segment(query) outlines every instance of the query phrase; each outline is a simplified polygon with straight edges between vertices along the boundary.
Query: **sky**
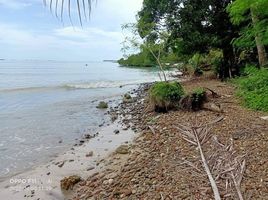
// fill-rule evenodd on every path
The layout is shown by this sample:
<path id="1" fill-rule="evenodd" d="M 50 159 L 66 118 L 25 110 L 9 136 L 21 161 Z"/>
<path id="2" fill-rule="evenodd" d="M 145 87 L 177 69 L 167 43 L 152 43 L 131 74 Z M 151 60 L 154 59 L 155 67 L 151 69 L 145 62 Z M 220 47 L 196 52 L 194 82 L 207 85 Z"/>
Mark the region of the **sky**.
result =
<path id="1" fill-rule="evenodd" d="M 9 59 L 25 59 L 75 61 L 99 61 L 105 59 L 118 59 L 122 57 L 121 44 L 125 37 L 121 29 L 121 25 L 126 23 L 135 22 L 137 12 L 142 8 L 142 0 L 98 0 L 92 6 L 92 12 L 89 20 L 83 20 L 83 25 L 81 28 L 78 18 L 76 7 L 74 5 L 71 12 L 73 24 L 71 24 L 67 14 L 67 7 L 65 7 L 64 12 L 63 22 L 55 16 L 55 11 L 50 12 L 49 7 L 45 7 L 42 0 L 0 0 L 0 58 Z"/>

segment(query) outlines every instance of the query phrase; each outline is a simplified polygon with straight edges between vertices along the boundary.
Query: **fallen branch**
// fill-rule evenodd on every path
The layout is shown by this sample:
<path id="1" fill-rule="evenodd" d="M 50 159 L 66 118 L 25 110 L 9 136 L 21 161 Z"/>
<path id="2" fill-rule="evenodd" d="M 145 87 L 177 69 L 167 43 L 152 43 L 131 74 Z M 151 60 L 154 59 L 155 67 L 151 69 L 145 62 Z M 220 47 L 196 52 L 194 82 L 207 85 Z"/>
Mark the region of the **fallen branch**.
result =
<path id="1" fill-rule="evenodd" d="M 224 117 L 220 117 L 215 120 L 203 125 L 187 126 L 183 125 L 179 125 L 176 127 L 180 132 L 184 140 L 188 142 L 197 147 L 200 157 L 198 161 L 202 163 L 205 173 L 209 180 L 210 185 L 213 191 L 214 197 L 215 200 L 221 200 L 219 188 L 221 189 L 225 188 L 224 197 L 238 197 L 239 200 L 243 200 L 243 196 L 241 190 L 241 183 L 245 169 L 245 161 L 244 156 L 237 156 L 235 151 L 233 147 L 233 139 L 227 146 L 218 141 L 217 137 L 213 135 L 213 140 L 211 144 L 211 149 L 208 151 L 206 151 L 207 157 L 203 151 L 204 145 L 212 136 L 210 130 L 210 126 L 221 121 L 225 118 Z M 203 170 L 199 170 L 198 165 L 196 165 L 192 162 L 187 161 L 182 163 L 194 168 L 197 172 L 202 173 Z"/>
<path id="2" fill-rule="evenodd" d="M 204 87 L 204 88 L 212 93 L 212 97 L 215 98 L 217 98 L 222 97 L 220 95 L 211 89 L 206 87 Z"/>

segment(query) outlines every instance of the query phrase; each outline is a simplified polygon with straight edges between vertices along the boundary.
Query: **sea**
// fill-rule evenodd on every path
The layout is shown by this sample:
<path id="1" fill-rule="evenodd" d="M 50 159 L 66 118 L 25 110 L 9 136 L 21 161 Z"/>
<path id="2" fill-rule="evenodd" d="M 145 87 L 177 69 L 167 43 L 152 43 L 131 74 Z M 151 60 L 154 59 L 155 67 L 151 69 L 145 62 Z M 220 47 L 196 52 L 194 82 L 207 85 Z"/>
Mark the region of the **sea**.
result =
<path id="1" fill-rule="evenodd" d="M 141 83 L 159 81 L 158 68 L 139 68 L 119 66 L 116 62 L 92 62 L 88 61 L 78 62 L 49 61 L 33 60 L 0 60 L 0 179 L 11 176 L 24 171 L 40 164 L 47 162 L 57 155 L 63 152 L 75 143 L 75 139 L 80 138 L 82 135 L 96 132 L 101 124 L 109 121 L 105 111 L 95 108 L 100 101 L 112 102 L 121 100 L 123 95 Z"/>

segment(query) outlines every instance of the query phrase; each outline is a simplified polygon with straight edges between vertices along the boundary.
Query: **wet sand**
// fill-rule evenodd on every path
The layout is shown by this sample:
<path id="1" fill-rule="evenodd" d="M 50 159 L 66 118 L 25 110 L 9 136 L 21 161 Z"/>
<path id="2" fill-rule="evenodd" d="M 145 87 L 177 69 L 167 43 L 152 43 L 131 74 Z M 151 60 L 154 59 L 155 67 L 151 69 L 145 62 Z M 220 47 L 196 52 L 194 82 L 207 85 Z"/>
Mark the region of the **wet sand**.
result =
<path id="1" fill-rule="evenodd" d="M 97 136 L 88 140 L 83 139 L 81 143 L 79 140 L 78 144 L 62 155 L 58 156 L 47 164 L 39 166 L 29 171 L 17 175 L 0 182 L 0 199 L 10 200 L 31 199 L 35 199 L 54 200 L 62 199 L 69 194 L 63 194 L 60 187 L 60 180 L 67 176 L 77 175 L 84 179 L 101 170 L 104 166 L 103 162 L 116 148 L 122 144 L 130 143 L 136 134 L 131 129 L 123 130 L 121 125 L 117 122 L 115 122 L 107 127 L 102 127 Z M 120 130 L 119 134 L 115 134 L 113 130 Z"/>

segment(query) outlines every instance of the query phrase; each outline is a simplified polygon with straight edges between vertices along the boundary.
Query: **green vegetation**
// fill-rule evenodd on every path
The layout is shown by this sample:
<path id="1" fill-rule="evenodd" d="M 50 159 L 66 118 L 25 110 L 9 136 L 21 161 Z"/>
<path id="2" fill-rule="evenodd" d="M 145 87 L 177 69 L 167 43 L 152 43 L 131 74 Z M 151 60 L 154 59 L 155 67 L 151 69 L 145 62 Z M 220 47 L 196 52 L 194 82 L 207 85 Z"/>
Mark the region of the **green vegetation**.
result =
<path id="1" fill-rule="evenodd" d="M 245 76 L 243 77 L 238 78 L 233 81 L 238 87 L 238 96 L 242 98 L 244 102 L 245 106 L 246 106 L 252 109 L 268 112 L 268 70 L 266 69 L 258 69 L 255 67 L 251 66 L 245 68 L 244 73 Z"/>
<path id="2" fill-rule="evenodd" d="M 150 94 L 150 102 L 156 111 L 163 112 L 165 112 L 179 105 L 179 101 L 184 94 L 184 91 L 180 83 L 176 82 L 158 82 L 154 84 L 150 89 L 149 96 Z"/>
<path id="3" fill-rule="evenodd" d="M 100 102 L 99 102 L 98 106 L 95 108 L 102 109 L 107 109 L 108 108 L 108 104 L 106 102 L 102 101 Z"/>
<path id="4" fill-rule="evenodd" d="M 202 75 L 204 71 L 212 70 L 220 79 L 231 78 L 241 75 L 241 69 L 248 63 L 259 63 L 259 66 L 266 66 L 268 62 L 266 53 L 268 42 L 268 0 L 211 0 L 205 1 L 187 0 L 183 1 L 171 0 L 144 0 L 142 9 L 138 12 L 138 16 L 136 24 L 127 25 L 124 27 L 131 27 L 135 37 L 130 39 L 134 45 L 128 46 L 128 50 L 134 46 L 139 53 L 132 55 L 125 54 L 126 58 L 119 61 L 121 65 L 152 66 L 159 65 L 155 55 L 159 55 L 158 60 L 162 63 L 179 63 L 184 62 L 183 71 L 187 70 L 198 76 Z"/>

